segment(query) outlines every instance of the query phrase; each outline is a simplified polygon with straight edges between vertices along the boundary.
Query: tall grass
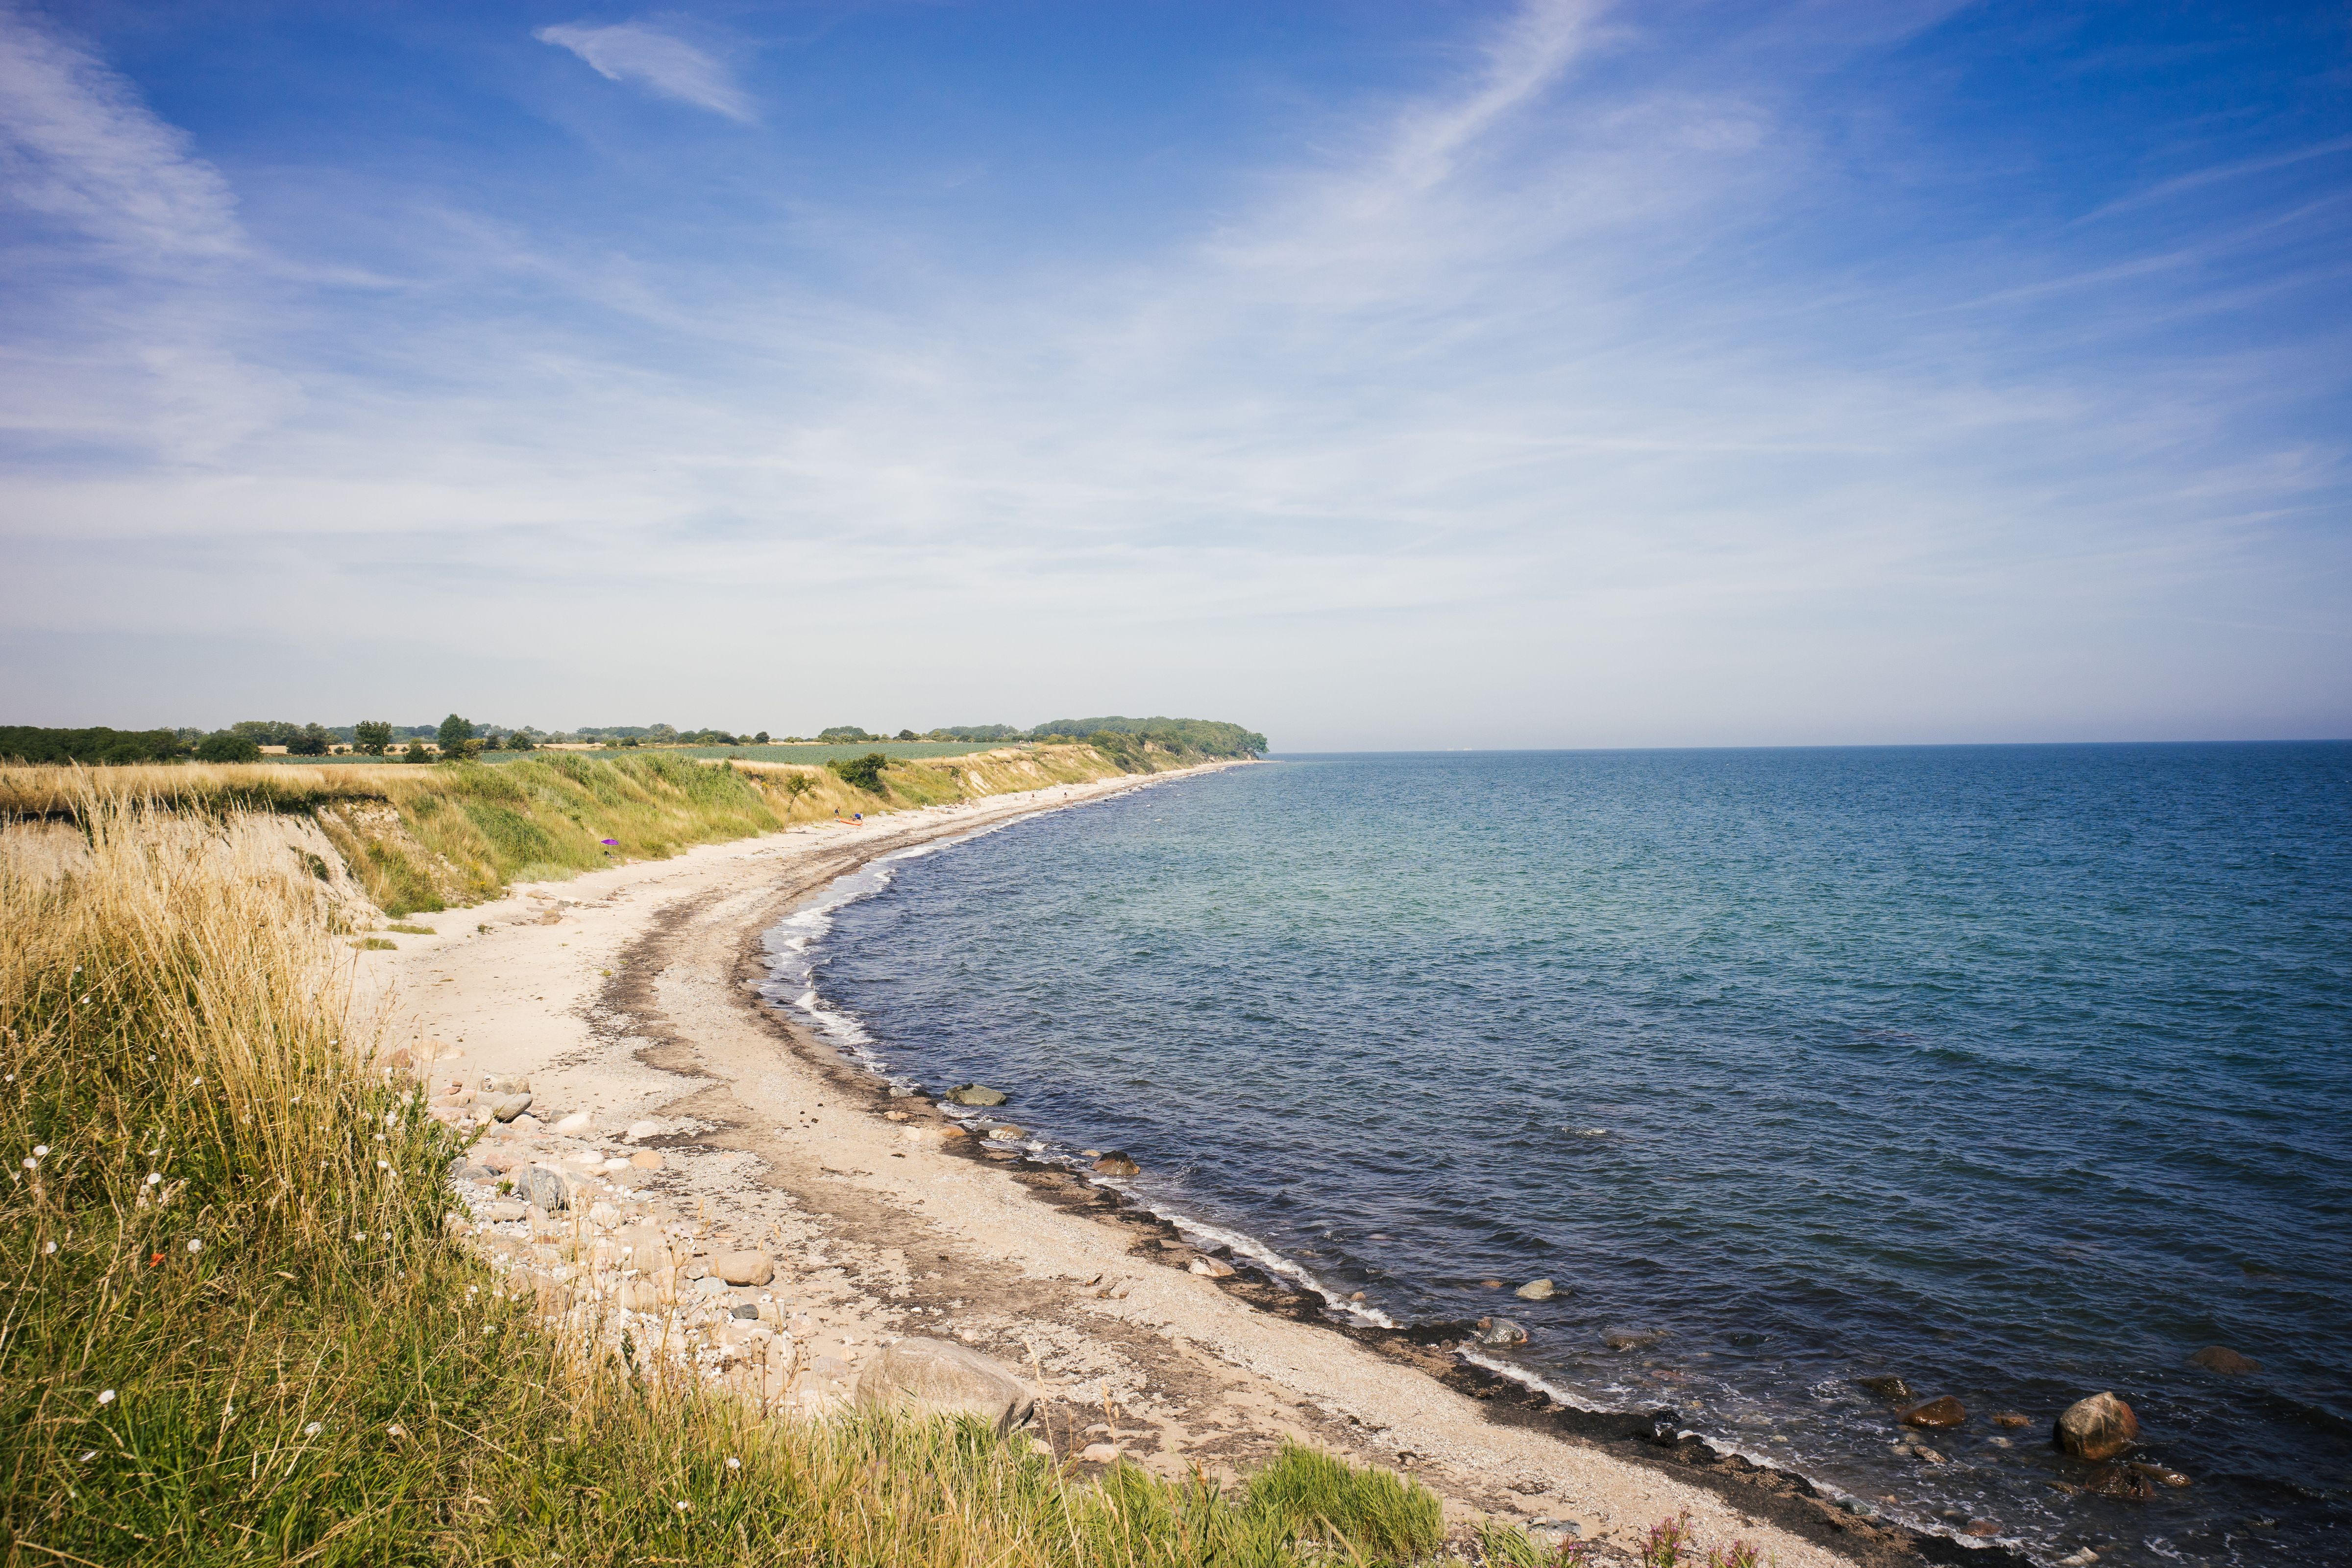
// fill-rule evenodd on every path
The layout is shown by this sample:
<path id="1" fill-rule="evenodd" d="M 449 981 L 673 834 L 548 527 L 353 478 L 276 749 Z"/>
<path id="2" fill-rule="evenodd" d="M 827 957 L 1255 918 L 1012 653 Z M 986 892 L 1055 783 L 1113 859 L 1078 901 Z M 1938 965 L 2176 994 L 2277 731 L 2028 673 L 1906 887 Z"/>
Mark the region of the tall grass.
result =
<path id="1" fill-rule="evenodd" d="M 450 1133 L 425 1118 L 411 1087 L 372 1059 L 373 1026 L 354 1012 L 326 900 L 307 868 L 227 821 L 152 812 L 91 794 L 74 803 L 89 852 L 61 872 L 0 836 L 0 1131 L 10 1171 L 0 1211 L 0 1564 L 853 1563 L 1047 1568 L 1406 1561 L 1435 1546 L 1433 1499 L 1296 1450 L 1238 1496 L 1120 1467 L 1099 1486 L 1078 1485 L 1019 1437 L 1003 1442 L 980 1427 L 864 1419 L 789 1426 L 688 1378 L 652 1382 L 558 1335 L 442 1229 Z"/>

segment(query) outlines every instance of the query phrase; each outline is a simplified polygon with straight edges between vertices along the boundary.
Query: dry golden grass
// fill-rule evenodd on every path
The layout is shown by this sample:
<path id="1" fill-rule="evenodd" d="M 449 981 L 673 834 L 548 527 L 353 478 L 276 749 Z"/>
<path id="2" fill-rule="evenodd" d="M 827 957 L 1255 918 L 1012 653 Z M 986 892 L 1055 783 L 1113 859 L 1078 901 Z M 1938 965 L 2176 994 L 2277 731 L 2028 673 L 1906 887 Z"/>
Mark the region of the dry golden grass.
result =
<path id="1" fill-rule="evenodd" d="M 0 838 L 0 1138 L 14 1164 L 0 1200 L 0 1568 L 48 1564 L 935 1564 L 941 1568 L 1275 1568 L 1422 1559 L 1437 1546 L 1436 1501 L 1418 1489 L 1294 1450 L 1238 1495 L 1120 1470 L 1084 1486 L 1026 1446 L 974 1427 L 861 1419 L 816 1426 L 779 1423 L 686 1374 L 654 1383 L 563 1344 L 441 1227 L 452 1142 L 407 1083 L 372 1059 L 373 1029 L 354 1013 L 327 895 L 265 823 L 150 810 L 92 790 L 69 804 L 89 851 L 65 868 L 18 854 L 32 837 Z"/>

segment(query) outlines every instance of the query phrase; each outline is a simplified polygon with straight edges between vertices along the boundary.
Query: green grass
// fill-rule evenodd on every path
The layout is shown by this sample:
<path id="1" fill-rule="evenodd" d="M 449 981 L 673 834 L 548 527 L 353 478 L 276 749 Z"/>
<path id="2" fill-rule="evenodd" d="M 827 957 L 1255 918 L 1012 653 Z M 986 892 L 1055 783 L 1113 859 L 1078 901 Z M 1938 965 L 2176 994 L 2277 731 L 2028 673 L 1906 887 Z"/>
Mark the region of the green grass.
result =
<path id="1" fill-rule="evenodd" d="M 419 924 L 396 922 L 388 924 L 383 929 L 389 931 L 401 934 L 422 935 L 436 935 L 435 928 Z"/>
<path id="2" fill-rule="evenodd" d="M 974 1426 L 868 1418 L 787 1425 L 691 1378 L 651 1381 L 563 1341 L 442 1227 L 454 1139 L 357 1034 L 330 900 L 308 868 L 254 834 L 89 797 L 77 805 L 90 858 L 68 878 L 0 853 L 0 1142 L 16 1160 L 0 1209 L 0 1564 L 322 1565 L 928 1564 L 939 1568 L 1303 1568 L 1307 1563 L 1403 1563 L 1433 1549 L 1436 1504 L 1424 1491 L 1294 1448 L 1238 1493 L 1118 1467 L 1098 1485 L 1082 1485 L 1028 1445 Z"/>

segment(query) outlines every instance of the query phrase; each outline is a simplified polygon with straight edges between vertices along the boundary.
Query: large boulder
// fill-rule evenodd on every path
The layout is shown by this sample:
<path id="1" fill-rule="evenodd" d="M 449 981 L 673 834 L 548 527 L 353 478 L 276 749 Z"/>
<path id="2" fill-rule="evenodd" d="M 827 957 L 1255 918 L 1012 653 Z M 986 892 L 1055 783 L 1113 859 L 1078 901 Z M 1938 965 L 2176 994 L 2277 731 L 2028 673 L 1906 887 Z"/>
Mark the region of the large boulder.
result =
<path id="1" fill-rule="evenodd" d="M 1119 1151 L 1104 1152 L 1095 1162 L 1093 1169 L 1099 1173 L 1119 1177 L 1132 1177 L 1139 1174 L 1139 1167 L 1134 1160 Z"/>
<path id="2" fill-rule="evenodd" d="M 477 1105 L 488 1110 L 492 1118 L 500 1122 L 510 1123 L 524 1114 L 533 1101 L 533 1097 L 528 1092 L 508 1094 L 484 1097 Z"/>
<path id="3" fill-rule="evenodd" d="M 1502 1319 L 1482 1320 L 1475 1338 L 1478 1344 L 1498 1347 L 1514 1346 L 1528 1342 L 1529 1336 L 1525 1327 L 1512 1321 Z"/>
<path id="4" fill-rule="evenodd" d="M 2213 1345 L 2196 1352 L 2188 1358 L 2190 1362 L 2215 1373 L 2229 1375 L 2246 1375 L 2260 1372 L 2262 1368 L 2259 1362 L 2226 1346 Z"/>
<path id="5" fill-rule="evenodd" d="M 2084 1398 L 2067 1408 L 2057 1419 L 2054 1435 L 2057 1445 L 2065 1452 L 2093 1461 L 2106 1460 L 2136 1445 L 2139 1429 L 2132 1408 L 2110 1391 Z"/>
<path id="6" fill-rule="evenodd" d="M 1514 1293 L 1518 1298 L 1530 1300 L 1543 1300 L 1551 1299 L 1559 1293 L 1554 1281 L 1547 1278 L 1530 1281 L 1517 1288 Z"/>
<path id="7" fill-rule="evenodd" d="M 1001 1090 L 977 1084 L 963 1084 L 952 1088 L 943 1098 L 950 1102 L 966 1107 L 991 1108 L 1005 1105 L 1009 1100 L 1009 1096 Z"/>
<path id="8" fill-rule="evenodd" d="M 921 1415 L 972 1415 L 993 1426 L 1000 1435 L 1026 1421 L 1034 1406 L 1034 1395 L 1011 1370 L 990 1356 L 960 1343 L 925 1337 L 909 1337 L 886 1347 L 857 1378 L 854 1397 L 861 1407 L 898 1407 Z"/>
<path id="9" fill-rule="evenodd" d="M 1956 1426 L 1966 1421 L 1967 1412 L 1961 1402 L 1950 1395 L 1944 1395 L 1917 1404 L 1903 1411 L 1898 1418 L 1902 1424 L 1920 1428 L 1941 1428 Z"/>

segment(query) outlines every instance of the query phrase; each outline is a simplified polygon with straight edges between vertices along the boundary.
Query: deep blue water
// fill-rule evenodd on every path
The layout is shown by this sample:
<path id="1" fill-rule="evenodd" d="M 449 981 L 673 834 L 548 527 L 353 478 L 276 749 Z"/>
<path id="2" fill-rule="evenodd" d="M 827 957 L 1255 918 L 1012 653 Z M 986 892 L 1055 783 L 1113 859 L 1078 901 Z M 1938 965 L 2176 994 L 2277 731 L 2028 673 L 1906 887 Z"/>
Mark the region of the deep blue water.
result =
<path id="1" fill-rule="evenodd" d="M 1138 1193 L 1399 1322 L 1508 1314 L 1534 1332 L 1511 1364 L 1591 1405 L 1678 1408 L 1686 1426 L 1935 1527 L 1988 1516 L 2045 1561 L 2089 1543 L 2105 1563 L 2352 1563 L 2352 743 L 1314 756 L 1161 784 L 1111 803 L 1053 814 L 864 873 L 776 933 L 777 987 L 888 1070 L 935 1088 L 975 1079 L 1011 1091 L 1010 1115 L 1051 1150 L 1120 1147 L 1143 1164 Z M 2147 1503 L 2066 1495 L 2048 1423 L 2074 1397 L 2111 1387 L 2137 1407 L 2153 1457 L 2195 1479 Z M 1896 1455 L 1894 1410 L 1853 1381 L 1890 1372 L 1970 1407 L 1965 1427 L 1927 1438 L 1949 1463 Z M 2185 1360 L 2211 1342 L 2259 1358 L 2259 1375 L 2224 1379 Z M 1542 1276 L 1573 1291 L 1527 1304 L 1481 1285 Z M 1608 1350 L 1611 1331 L 1664 1331 L 1643 1349 Z M 1987 1418 L 2001 1408 L 2030 1414 L 2032 1429 L 2004 1434 Z"/>

